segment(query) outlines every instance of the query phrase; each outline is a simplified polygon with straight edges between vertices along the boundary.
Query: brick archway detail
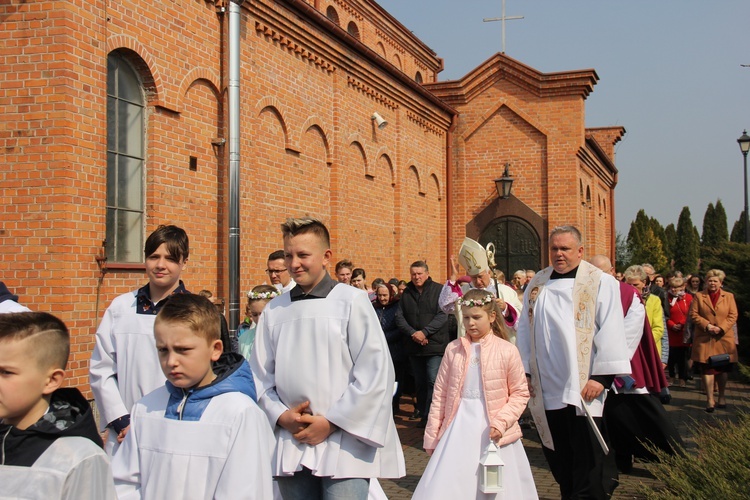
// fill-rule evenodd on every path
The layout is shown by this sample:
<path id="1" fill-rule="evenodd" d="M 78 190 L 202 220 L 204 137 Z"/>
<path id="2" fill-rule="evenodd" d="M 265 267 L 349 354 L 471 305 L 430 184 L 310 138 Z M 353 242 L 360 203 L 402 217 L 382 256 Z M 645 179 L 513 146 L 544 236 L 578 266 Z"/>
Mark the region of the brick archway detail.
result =
<path id="1" fill-rule="evenodd" d="M 299 150 L 302 143 L 302 136 L 313 128 L 318 129 L 322 139 L 326 153 L 326 162 L 328 166 L 332 166 L 332 154 L 330 145 L 325 127 L 321 124 L 321 120 L 316 116 L 311 116 L 304 123 L 300 130 L 300 135 L 296 142 Z"/>
<path id="2" fill-rule="evenodd" d="M 388 148 L 384 146 L 379 149 L 375 156 L 377 162 L 381 157 L 385 158 L 391 173 L 391 185 L 394 186 L 396 185 L 396 174 L 391 157 L 391 154 Z"/>
<path id="3" fill-rule="evenodd" d="M 151 81 L 146 83 L 150 83 L 149 95 L 146 97 L 150 105 L 158 106 L 176 111 L 176 106 L 173 99 L 167 99 L 166 92 L 163 81 L 154 58 L 151 54 L 147 47 L 142 44 L 132 37 L 121 35 L 111 37 L 107 41 L 107 54 L 122 49 L 127 49 L 135 53 L 147 67 L 149 73 L 148 77 Z"/>
<path id="4" fill-rule="evenodd" d="M 412 157 L 406 164 L 409 165 L 408 170 L 413 171 L 416 175 L 418 186 L 418 194 L 422 195 L 426 194 L 424 189 L 422 185 L 422 181 L 416 161 Z"/>
<path id="5" fill-rule="evenodd" d="M 257 113 L 257 117 L 267 111 L 273 114 L 278 119 L 283 131 L 285 149 L 290 151 L 299 152 L 297 148 L 293 147 L 290 140 L 290 136 L 287 124 L 282 111 L 283 106 L 277 98 L 271 96 L 267 96 L 260 99 L 256 105 Z"/>
<path id="6" fill-rule="evenodd" d="M 193 68 L 183 79 L 179 88 L 178 99 L 179 97 L 177 112 L 182 112 L 185 98 L 191 86 L 198 80 L 203 80 L 209 83 L 219 103 L 222 91 L 219 86 L 219 82 L 220 80 L 217 74 L 206 68 Z"/>

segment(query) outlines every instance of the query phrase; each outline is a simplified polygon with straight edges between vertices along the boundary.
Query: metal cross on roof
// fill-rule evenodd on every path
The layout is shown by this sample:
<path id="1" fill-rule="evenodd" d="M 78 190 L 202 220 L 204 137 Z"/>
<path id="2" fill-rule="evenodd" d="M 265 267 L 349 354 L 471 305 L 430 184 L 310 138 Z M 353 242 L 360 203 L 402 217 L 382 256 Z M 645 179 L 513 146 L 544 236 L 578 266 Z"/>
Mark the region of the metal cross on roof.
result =
<path id="1" fill-rule="evenodd" d="M 501 21 L 502 41 L 502 52 L 504 55 L 506 51 L 505 46 L 505 20 L 516 20 L 525 18 L 522 16 L 505 16 L 505 0 L 502 0 L 502 13 L 501 17 L 493 18 L 484 18 L 482 22 L 490 22 Z"/>

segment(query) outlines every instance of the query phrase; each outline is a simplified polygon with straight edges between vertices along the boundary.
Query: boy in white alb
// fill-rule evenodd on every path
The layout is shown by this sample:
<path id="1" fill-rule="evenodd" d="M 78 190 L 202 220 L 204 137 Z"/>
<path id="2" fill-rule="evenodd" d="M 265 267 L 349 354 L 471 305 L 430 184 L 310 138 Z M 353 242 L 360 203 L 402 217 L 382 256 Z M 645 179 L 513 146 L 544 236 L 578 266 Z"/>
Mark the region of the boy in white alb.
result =
<path id="1" fill-rule="evenodd" d="M 351 499 L 367 499 L 370 478 L 403 476 L 405 472 L 403 454 L 393 420 L 391 402 L 395 376 L 387 344 L 374 310 L 365 292 L 336 282 L 329 275 L 326 269 L 331 259 L 330 240 L 327 228 L 318 219 L 307 218 L 289 219 L 283 224 L 285 263 L 297 285 L 289 292 L 273 299 L 261 314 L 250 364 L 255 377 L 259 403 L 274 428 L 276 443 L 273 459 L 273 472 L 284 499 L 346 498 Z"/>
<path id="2" fill-rule="evenodd" d="M 181 294 L 172 297 L 165 303 L 155 321 L 154 336 L 160 364 L 167 381 L 164 386 L 152 392 L 136 403 L 132 410 L 131 429 L 112 460 L 112 468 L 119 500 L 176 498 L 181 499 L 265 499 L 273 497 L 271 467 L 272 433 L 266 417 L 253 400 L 255 393 L 252 375 L 246 361 L 237 353 L 222 353 L 220 312 L 208 299 L 197 295 Z"/>
<path id="3" fill-rule="evenodd" d="M 188 293 L 180 279 L 181 272 L 186 268 L 189 251 L 189 240 L 184 230 L 176 226 L 162 224 L 147 238 L 144 248 L 146 274 L 150 282 L 141 288 L 115 298 L 107 309 L 96 333 L 96 344 L 90 360 L 90 384 L 100 415 L 100 430 L 109 429 L 106 450 L 112 455 L 129 430 L 131 406 L 146 394 L 163 385 L 165 378 L 159 367 L 159 362 L 154 345 L 153 330 L 155 318 L 165 298 L 178 293 Z"/>

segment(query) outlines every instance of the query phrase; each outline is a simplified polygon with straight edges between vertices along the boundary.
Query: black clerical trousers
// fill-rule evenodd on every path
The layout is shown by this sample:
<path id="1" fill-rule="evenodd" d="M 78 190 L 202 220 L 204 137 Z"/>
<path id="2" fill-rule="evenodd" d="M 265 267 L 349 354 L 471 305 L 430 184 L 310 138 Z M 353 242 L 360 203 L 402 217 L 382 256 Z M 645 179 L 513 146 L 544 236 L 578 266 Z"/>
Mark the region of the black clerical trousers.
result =
<path id="1" fill-rule="evenodd" d="M 555 451 L 543 446 L 543 451 L 554 477 L 560 488 L 562 499 L 609 499 L 618 484 L 618 475 L 613 452 L 605 455 L 585 416 L 576 416 L 576 407 L 569 405 L 562 409 L 545 411 L 555 449 Z M 602 418 L 594 418 L 605 439 L 608 443 L 606 429 Z"/>

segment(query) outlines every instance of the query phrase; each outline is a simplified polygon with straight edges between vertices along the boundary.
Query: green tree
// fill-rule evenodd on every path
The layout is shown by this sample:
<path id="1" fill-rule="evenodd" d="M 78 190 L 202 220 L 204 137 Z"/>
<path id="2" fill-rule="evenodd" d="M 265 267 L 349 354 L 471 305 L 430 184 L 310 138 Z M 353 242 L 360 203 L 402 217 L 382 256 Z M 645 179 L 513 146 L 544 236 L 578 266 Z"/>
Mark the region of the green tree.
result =
<path id="1" fill-rule="evenodd" d="M 703 218 L 703 222 L 701 242 L 702 246 L 715 246 L 718 242 L 717 230 L 715 223 L 715 211 L 713 203 L 709 203 Z"/>
<path id="2" fill-rule="evenodd" d="M 615 257 L 615 264 L 616 270 L 621 272 L 629 266 L 631 261 L 626 239 L 620 231 L 616 232 L 615 249 L 616 254 Z"/>
<path id="3" fill-rule="evenodd" d="M 681 271 L 686 274 L 690 274 L 696 272 L 698 268 L 699 248 L 699 240 L 697 234 L 697 230 L 693 224 L 689 208 L 685 206 L 680 213 L 676 230 L 675 249 L 675 269 Z"/>
<path id="4" fill-rule="evenodd" d="M 727 216 L 726 211 L 720 199 L 718 199 L 715 206 L 715 223 L 717 227 L 717 233 L 718 239 L 720 243 L 725 243 L 729 241 L 728 224 Z"/>
<path id="5" fill-rule="evenodd" d="M 630 263 L 639 263 L 644 262 L 641 258 L 643 245 L 644 247 L 646 232 L 649 228 L 651 223 L 643 208 L 637 212 L 635 220 L 631 224 L 627 239 L 627 248 L 630 255 Z"/>
<path id="6" fill-rule="evenodd" d="M 657 219 L 653 217 L 649 217 L 649 227 L 652 231 L 655 238 L 659 240 L 661 248 L 660 255 L 664 256 L 665 265 L 655 268 L 660 272 L 665 273 L 669 271 L 669 264 L 671 263 L 671 259 L 665 251 L 665 242 L 666 238 L 665 229 Z"/>
<path id="7" fill-rule="evenodd" d="M 644 263 L 651 263 L 657 271 L 663 271 L 666 267 L 667 263 L 667 259 L 663 251 L 662 242 L 654 233 L 654 232 L 650 226 L 646 231 L 640 251 L 637 262 Z"/>
<path id="8" fill-rule="evenodd" d="M 720 200 L 717 200 L 716 205 L 709 203 L 703 221 L 703 230 L 701 243 L 705 247 L 717 247 L 729 241 L 726 212 Z"/>
<path id="9" fill-rule="evenodd" d="M 745 211 L 743 210 L 740 215 L 739 219 L 734 223 L 730 239 L 731 242 L 740 243 L 745 243 Z"/>
<path id="10" fill-rule="evenodd" d="M 668 261 L 668 265 L 674 260 L 675 256 L 676 234 L 676 229 L 673 223 L 671 223 L 664 229 L 664 252 L 666 256 Z"/>

